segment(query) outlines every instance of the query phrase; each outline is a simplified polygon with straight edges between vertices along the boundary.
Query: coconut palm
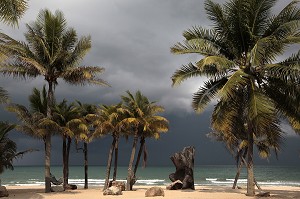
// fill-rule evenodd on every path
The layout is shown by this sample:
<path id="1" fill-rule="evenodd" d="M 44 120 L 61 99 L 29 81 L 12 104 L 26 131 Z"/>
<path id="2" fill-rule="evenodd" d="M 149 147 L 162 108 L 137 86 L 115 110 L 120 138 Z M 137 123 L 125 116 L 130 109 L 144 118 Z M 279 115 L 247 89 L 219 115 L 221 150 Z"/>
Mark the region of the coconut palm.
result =
<path id="1" fill-rule="evenodd" d="M 254 184 L 253 161 L 253 147 L 254 137 L 268 136 L 272 133 L 281 134 L 278 117 L 278 102 L 271 93 L 275 90 L 274 82 L 281 82 L 283 88 L 288 88 L 289 82 L 299 86 L 299 52 L 280 62 L 276 62 L 277 58 L 285 52 L 289 46 L 299 42 L 300 12 L 298 7 L 298 1 L 293 1 L 286 6 L 276 15 L 271 15 L 271 11 L 277 0 L 232 0 L 223 5 L 208 0 L 204 3 L 206 12 L 213 25 L 211 29 L 196 27 L 189 29 L 182 34 L 186 40 L 171 47 L 171 52 L 177 54 L 195 53 L 204 56 L 197 62 L 184 65 L 172 75 L 173 85 L 177 85 L 191 77 L 206 76 L 208 79 L 193 96 L 193 108 L 198 112 L 202 112 L 215 97 L 219 99 L 219 106 L 213 110 L 221 121 L 227 116 L 225 109 L 233 104 L 241 104 L 233 107 L 230 117 L 235 119 L 240 112 L 247 127 L 245 131 L 248 143 L 247 162 L 248 179 L 247 186 L 247 195 L 251 196 L 255 195 Z M 295 95 L 287 89 L 290 97 Z M 234 119 L 227 126 L 234 125 Z M 226 127 L 225 121 L 223 127 Z"/>
<path id="2" fill-rule="evenodd" d="M 119 138 L 121 134 L 124 129 L 122 128 L 123 126 L 123 120 L 125 116 L 125 111 L 122 107 L 122 103 L 120 103 L 116 105 L 102 105 L 98 110 L 98 116 L 94 119 L 95 131 L 93 137 L 97 137 L 106 135 L 110 134 L 113 138 L 111 146 L 109 151 L 107 165 L 106 173 L 105 182 L 103 189 L 104 190 L 108 188 L 109 186 L 109 180 L 112 162 L 113 156 L 115 156 L 114 168 L 113 180 L 116 180 L 117 170 L 118 152 L 118 148 Z M 115 151 L 115 155 L 114 154 Z"/>
<path id="3" fill-rule="evenodd" d="M 96 105 L 90 104 L 81 103 L 80 101 L 76 101 L 76 106 L 79 112 L 80 118 L 82 122 L 80 125 L 82 125 L 87 126 L 84 128 L 89 129 L 85 132 L 83 131 L 75 137 L 76 141 L 76 143 L 79 141 L 83 141 L 83 149 L 81 148 L 78 149 L 82 149 L 84 154 L 84 167 L 85 179 L 84 188 L 87 189 L 88 189 L 88 143 L 92 141 L 93 137 L 93 135 L 92 137 L 94 131 L 93 124 L 92 120 L 89 118 L 93 118 L 96 117 Z"/>
<path id="4" fill-rule="evenodd" d="M 62 136 L 63 140 L 63 150 L 62 148 L 63 154 L 63 185 L 64 189 L 68 189 L 69 169 L 69 161 L 70 149 L 72 141 L 72 136 L 73 138 L 77 132 L 78 135 L 82 131 L 86 132 L 86 126 L 79 126 L 82 122 L 79 114 L 79 110 L 77 108 L 74 104 L 68 104 L 66 100 L 64 100 L 53 107 L 53 115 L 51 120 L 43 121 L 44 123 L 42 124 L 46 124 L 50 126 L 56 126 L 56 129 L 58 129 L 58 134 L 59 132 Z"/>
<path id="5" fill-rule="evenodd" d="M 131 134 L 133 137 L 133 144 L 128 169 L 128 174 L 127 179 L 126 190 L 132 190 L 132 187 L 136 180 L 135 175 L 135 171 L 132 170 L 138 138 L 142 136 L 142 140 L 148 135 L 146 134 L 158 135 L 159 132 L 163 132 L 167 130 L 167 121 L 165 118 L 155 115 L 158 113 L 163 111 L 162 107 L 155 104 L 155 102 L 150 102 L 147 97 L 143 95 L 140 91 L 137 91 L 134 96 L 130 91 L 126 91 L 127 95 L 121 96 L 124 106 L 124 107 L 129 115 L 123 120 L 125 125 L 127 125 L 127 129 L 131 130 Z M 143 142 L 142 147 L 143 149 Z"/>
<path id="6" fill-rule="evenodd" d="M 2 64 L 0 71 L 5 75 L 9 75 L 15 77 L 32 77 L 43 76 L 48 84 L 48 100 L 47 117 L 52 118 L 51 107 L 54 102 L 54 88 L 58 83 L 58 79 L 62 79 L 68 83 L 76 85 L 94 84 L 103 85 L 108 85 L 103 80 L 99 79 L 97 75 L 101 74 L 104 70 L 103 68 L 95 66 L 90 66 L 80 67 L 79 64 L 91 47 L 91 40 L 90 36 L 78 38 L 75 29 L 67 27 L 67 23 L 62 12 L 57 11 L 53 14 L 49 10 L 45 9 L 40 11 L 36 21 L 31 24 L 26 25 L 28 30 L 25 36 L 27 43 L 17 41 L 5 34 L 0 34 L 1 46 L 2 50 L 7 56 L 11 55 L 11 59 Z M 45 169 L 45 192 L 50 192 L 50 178 L 51 134 L 46 135 L 46 148 Z"/>
<path id="7" fill-rule="evenodd" d="M 145 111 L 145 115 L 149 115 L 145 118 L 145 123 L 146 121 L 148 127 L 139 133 L 140 141 L 140 145 L 135 165 L 133 173 L 135 177 L 142 154 L 144 154 L 143 158 L 144 168 L 146 165 L 147 157 L 146 142 L 146 138 L 152 138 L 156 139 L 156 140 L 160 138 L 160 134 L 164 132 L 167 132 L 169 128 L 168 121 L 167 119 L 161 116 L 156 115 L 163 112 L 164 112 L 164 108 L 155 104 L 155 102 L 149 104 Z"/>
<path id="8" fill-rule="evenodd" d="M 28 2 L 27 0 L 3 0 L 1 1 L 0 2 L 0 21 L 1 21 L 9 25 L 15 25 L 17 24 L 19 19 L 23 16 L 26 10 L 27 10 Z"/>

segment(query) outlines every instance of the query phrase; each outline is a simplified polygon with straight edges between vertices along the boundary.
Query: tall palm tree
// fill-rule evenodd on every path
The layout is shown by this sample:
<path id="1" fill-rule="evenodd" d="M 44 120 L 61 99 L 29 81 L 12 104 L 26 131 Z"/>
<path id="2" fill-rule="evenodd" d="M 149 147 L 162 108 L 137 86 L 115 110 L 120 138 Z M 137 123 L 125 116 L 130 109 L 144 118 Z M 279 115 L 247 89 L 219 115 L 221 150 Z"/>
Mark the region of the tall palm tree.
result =
<path id="1" fill-rule="evenodd" d="M 28 1 L 26 0 L 1 0 L 0 3 L 0 21 L 1 21 L 9 25 L 17 25 L 18 21 L 24 14 L 27 9 L 28 5 Z"/>
<path id="2" fill-rule="evenodd" d="M 90 66 L 80 67 L 79 64 L 91 47 L 91 40 L 90 36 L 78 38 L 75 29 L 67 27 L 67 23 L 62 12 L 57 11 L 53 14 L 49 10 L 45 9 L 40 11 L 36 21 L 31 24 L 26 25 L 28 30 L 25 36 L 28 43 L 17 41 L 5 34 L 0 34 L 0 36 L 2 51 L 8 56 L 12 57 L 0 67 L 0 72 L 6 75 L 17 77 L 32 77 L 43 76 L 48 84 L 47 117 L 52 118 L 51 107 L 54 102 L 54 89 L 58 82 L 59 77 L 70 84 L 79 85 L 91 84 L 108 85 L 103 80 L 98 78 L 97 75 L 101 74 L 104 70 L 103 68 L 95 66 Z M 45 192 L 50 192 L 50 167 L 51 145 L 51 134 L 46 135 L 46 140 L 45 177 Z"/>
<path id="3" fill-rule="evenodd" d="M 97 108 L 96 105 L 90 104 L 81 103 L 80 101 L 76 101 L 76 106 L 79 112 L 80 118 L 82 122 L 80 125 L 84 125 L 87 130 L 86 132 L 82 131 L 81 132 L 83 133 L 81 133 L 74 138 L 76 138 L 76 142 L 81 141 L 83 141 L 83 150 L 82 148 L 84 155 L 84 173 L 85 179 L 84 188 L 88 190 L 88 143 L 92 141 L 93 137 L 94 128 L 93 127 L 93 122 L 92 118 L 96 117 L 96 112 Z"/>
<path id="4" fill-rule="evenodd" d="M 231 118 L 236 118 L 240 112 L 245 122 L 248 145 L 247 160 L 248 179 L 247 184 L 247 195 L 251 196 L 255 195 L 253 165 L 253 148 L 254 136 L 268 136 L 272 133 L 280 134 L 278 109 L 283 113 L 286 107 L 279 109 L 278 102 L 272 94 L 275 89 L 275 82 L 282 82 L 282 88 L 288 88 L 290 82 L 299 85 L 299 52 L 280 62 L 276 62 L 278 56 L 283 54 L 291 44 L 299 43 L 300 12 L 298 7 L 298 1 L 293 1 L 286 6 L 276 15 L 271 15 L 271 11 L 277 0 L 233 0 L 221 5 L 210 0 L 206 0 L 205 5 L 206 12 L 213 25 L 211 29 L 196 27 L 186 30 L 183 34 L 185 41 L 174 45 L 171 49 L 172 53 L 178 54 L 195 53 L 204 56 L 197 62 L 184 65 L 172 75 L 173 85 L 177 85 L 191 77 L 206 76 L 208 79 L 193 96 L 193 108 L 200 113 L 215 98 L 219 98 L 218 105 L 213 111 L 221 119 L 226 117 L 226 107 L 236 104 L 239 106 L 232 106 Z M 292 91 L 286 89 L 291 99 L 294 95 Z M 227 126 L 234 125 L 234 119 Z"/>
<path id="5" fill-rule="evenodd" d="M 167 119 L 161 116 L 157 115 L 158 114 L 164 112 L 164 108 L 155 104 L 155 102 L 148 102 L 151 103 L 147 107 L 145 111 L 145 115 L 147 115 L 145 118 L 145 122 L 148 127 L 142 131 L 139 132 L 140 141 L 140 145 L 135 165 L 133 173 L 135 177 L 142 154 L 144 154 L 144 166 L 146 166 L 147 157 L 146 142 L 146 138 L 152 138 L 156 139 L 156 140 L 160 138 L 160 134 L 168 131 L 169 127 L 168 123 L 169 123 Z"/>
<path id="6" fill-rule="evenodd" d="M 109 186 L 109 179 L 113 156 L 115 156 L 114 169 L 114 175 L 113 180 L 115 180 L 117 171 L 118 151 L 118 144 L 120 135 L 123 130 L 122 125 L 123 127 L 123 120 L 125 116 L 125 111 L 122 107 L 122 103 L 120 103 L 116 105 L 102 105 L 98 110 L 98 117 L 96 117 L 94 121 L 95 127 L 95 131 L 93 137 L 97 137 L 102 136 L 109 134 L 113 137 L 112 143 L 109 152 L 108 156 L 106 173 L 105 182 L 103 189 L 104 190 L 108 188 Z M 114 154 L 115 151 L 115 155 Z"/>
<path id="7" fill-rule="evenodd" d="M 127 95 L 121 96 L 124 106 L 124 107 L 129 115 L 123 120 L 125 125 L 127 125 L 127 127 L 133 136 L 133 144 L 128 169 L 128 174 L 127 179 L 126 190 L 132 190 L 132 187 L 135 182 L 135 171 L 132 170 L 138 138 L 140 137 L 145 138 L 147 133 L 150 134 L 156 135 L 160 132 L 163 132 L 167 130 L 167 120 L 161 116 L 157 116 L 156 114 L 163 111 L 162 107 L 155 104 L 155 102 L 150 102 L 148 98 L 139 91 L 137 91 L 134 96 L 130 91 L 126 91 Z"/>
<path id="8" fill-rule="evenodd" d="M 46 123 L 49 122 L 48 126 L 49 125 L 53 126 L 57 126 L 57 129 L 59 129 L 59 133 L 62 135 L 63 141 L 63 145 L 62 149 L 63 153 L 63 185 L 64 189 L 68 189 L 69 169 L 69 160 L 70 150 L 72 139 L 75 135 L 76 133 L 79 134 L 83 131 L 86 132 L 87 130 L 86 126 L 82 126 L 82 121 L 80 117 L 79 111 L 75 105 L 73 104 L 68 104 L 66 100 L 63 100 L 62 102 L 58 104 L 54 107 L 53 112 L 52 120 L 43 121 Z"/>

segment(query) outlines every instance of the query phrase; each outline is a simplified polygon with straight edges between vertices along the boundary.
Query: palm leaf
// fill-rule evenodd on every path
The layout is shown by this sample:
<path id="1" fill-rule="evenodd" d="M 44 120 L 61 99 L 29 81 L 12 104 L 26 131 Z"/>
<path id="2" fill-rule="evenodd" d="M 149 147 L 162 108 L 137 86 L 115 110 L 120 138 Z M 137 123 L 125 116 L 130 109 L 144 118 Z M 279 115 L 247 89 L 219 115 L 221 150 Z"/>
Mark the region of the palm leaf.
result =
<path id="1" fill-rule="evenodd" d="M 196 110 L 198 112 L 202 112 L 205 108 L 216 96 L 216 95 L 222 87 L 226 84 L 227 80 L 226 78 L 219 78 L 221 79 L 217 79 L 206 81 L 202 87 L 195 93 L 193 95 L 193 101 L 192 105 L 195 111 Z"/>

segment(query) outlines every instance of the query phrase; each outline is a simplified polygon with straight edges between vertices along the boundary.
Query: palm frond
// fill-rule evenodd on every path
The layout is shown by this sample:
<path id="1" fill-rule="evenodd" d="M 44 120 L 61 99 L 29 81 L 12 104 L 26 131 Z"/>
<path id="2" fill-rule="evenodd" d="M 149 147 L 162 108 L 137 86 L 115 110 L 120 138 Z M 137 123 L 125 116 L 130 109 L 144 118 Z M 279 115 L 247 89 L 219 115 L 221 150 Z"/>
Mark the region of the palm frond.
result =
<path id="1" fill-rule="evenodd" d="M 0 3 L 0 21 L 1 21 L 10 25 L 16 25 L 18 24 L 18 20 L 23 16 L 28 7 L 28 1 L 26 0 L 1 0 Z"/>
<path id="2" fill-rule="evenodd" d="M 203 72 L 197 68 L 194 64 L 190 63 L 188 65 L 184 65 L 172 75 L 173 86 L 178 85 L 184 81 L 185 80 L 192 77 L 201 76 L 203 75 Z"/>
<path id="3" fill-rule="evenodd" d="M 193 107 L 195 111 L 200 112 L 198 113 L 202 112 L 211 101 L 213 99 L 217 96 L 216 95 L 222 87 L 226 84 L 227 80 L 227 78 L 222 78 L 218 79 L 212 79 L 208 81 L 206 81 L 202 87 L 195 93 L 193 94 L 193 98 L 192 107 Z"/>

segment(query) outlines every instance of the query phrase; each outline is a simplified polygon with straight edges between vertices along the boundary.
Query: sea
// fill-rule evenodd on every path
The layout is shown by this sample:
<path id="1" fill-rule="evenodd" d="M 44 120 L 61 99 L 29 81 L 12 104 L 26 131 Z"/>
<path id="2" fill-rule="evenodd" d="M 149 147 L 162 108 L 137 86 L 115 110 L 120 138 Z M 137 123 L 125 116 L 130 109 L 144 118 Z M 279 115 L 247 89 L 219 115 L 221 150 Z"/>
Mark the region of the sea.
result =
<path id="1" fill-rule="evenodd" d="M 293 166 L 270 166 L 256 165 L 254 168 L 255 178 L 260 186 L 295 186 L 300 187 L 300 168 Z M 235 165 L 200 165 L 194 167 L 194 177 L 195 185 L 216 186 L 231 186 L 233 183 L 237 169 Z M 44 166 L 15 166 L 13 171 L 5 170 L 0 176 L 1 184 L 7 186 L 36 186 L 44 184 Z M 136 185 L 149 185 L 153 186 L 158 185 L 169 185 L 171 182 L 167 176 L 175 171 L 175 166 L 164 166 L 156 167 L 153 166 L 144 168 L 140 167 L 137 172 L 137 180 Z M 105 166 L 89 166 L 88 170 L 89 186 L 102 186 L 104 183 L 106 168 Z M 70 166 L 69 183 L 84 186 L 84 166 Z M 118 169 L 117 179 L 125 182 L 127 174 L 127 167 L 123 167 L 119 166 Z M 247 180 L 247 172 L 244 167 L 241 172 L 238 182 L 238 186 L 246 186 Z M 62 177 L 62 166 L 51 166 L 51 172 L 57 179 Z"/>

